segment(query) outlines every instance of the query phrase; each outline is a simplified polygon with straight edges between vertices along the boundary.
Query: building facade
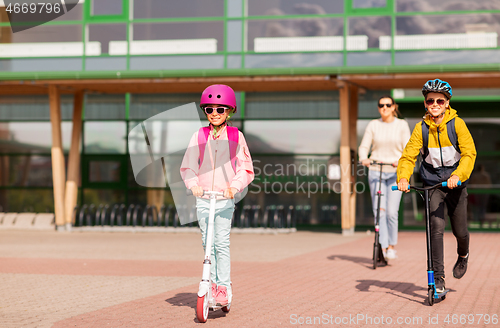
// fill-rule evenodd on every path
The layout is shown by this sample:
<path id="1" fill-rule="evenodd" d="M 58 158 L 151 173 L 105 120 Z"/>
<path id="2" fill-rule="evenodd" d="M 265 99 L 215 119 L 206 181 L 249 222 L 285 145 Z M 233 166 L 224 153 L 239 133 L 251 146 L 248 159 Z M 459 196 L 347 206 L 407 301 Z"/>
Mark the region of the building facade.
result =
<path id="1" fill-rule="evenodd" d="M 475 140 L 478 156 L 469 187 L 470 228 L 500 229 L 500 170 L 497 164 L 500 159 L 500 77 L 497 73 L 500 66 L 500 3 L 488 0 L 411 1 L 407 0 L 272 0 L 197 0 L 175 1 L 153 0 L 84 0 L 57 19 L 13 34 L 5 6 L 0 8 L 0 176 L 0 205 L 4 212 L 54 212 L 54 123 L 51 114 L 50 85 L 58 91 L 62 148 L 69 179 L 68 159 L 75 122 L 80 126 L 77 206 L 129 204 L 151 205 L 174 204 L 168 188 L 146 188 L 136 184 L 131 166 L 127 138 L 131 129 L 142 121 L 166 110 L 192 102 L 199 103 L 200 92 L 213 81 L 231 84 L 237 92 L 239 111 L 230 121 L 245 134 L 256 168 L 256 179 L 249 189 L 245 204 L 259 204 L 261 208 L 293 206 L 298 223 L 341 227 L 344 204 L 339 190 L 344 182 L 336 170 L 341 160 L 342 137 L 348 143 L 347 158 L 351 153 L 354 188 L 350 191 L 356 211 L 356 225 L 370 227 L 373 221 L 366 172 L 356 165 L 356 149 L 369 121 L 378 117 L 377 100 L 381 95 L 392 94 L 412 129 L 425 113 L 419 89 L 428 78 L 448 79 L 454 88 L 452 105 L 465 120 Z M 422 227 L 423 203 L 414 193 L 403 196 L 400 217 L 402 228 Z M 347 107 L 355 116 L 348 135 L 341 120 L 343 99 L 351 99 Z M 77 92 L 84 96 L 80 122 L 74 118 Z M 352 86 L 346 98 L 342 98 L 344 83 Z"/>

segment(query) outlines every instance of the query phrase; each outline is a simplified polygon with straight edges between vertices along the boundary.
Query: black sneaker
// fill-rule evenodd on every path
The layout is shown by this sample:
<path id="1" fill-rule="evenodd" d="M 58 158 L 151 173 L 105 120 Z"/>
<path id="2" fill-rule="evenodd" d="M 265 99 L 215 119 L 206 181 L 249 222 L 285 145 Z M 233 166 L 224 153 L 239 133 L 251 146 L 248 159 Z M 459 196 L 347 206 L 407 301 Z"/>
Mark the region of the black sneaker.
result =
<path id="1" fill-rule="evenodd" d="M 453 271 L 453 276 L 458 279 L 462 278 L 465 273 L 466 273 L 467 269 L 468 260 L 469 256 L 468 256 L 465 258 L 464 258 L 459 255 L 457 261 L 454 266 Z"/>
<path id="2" fill-rule="evenodd" d="M 436 292 L 439 293 L 443 293 L 445 290 L 445 282 L 444 277 L 436 277 L 435 280 L 435 284 Z"/>

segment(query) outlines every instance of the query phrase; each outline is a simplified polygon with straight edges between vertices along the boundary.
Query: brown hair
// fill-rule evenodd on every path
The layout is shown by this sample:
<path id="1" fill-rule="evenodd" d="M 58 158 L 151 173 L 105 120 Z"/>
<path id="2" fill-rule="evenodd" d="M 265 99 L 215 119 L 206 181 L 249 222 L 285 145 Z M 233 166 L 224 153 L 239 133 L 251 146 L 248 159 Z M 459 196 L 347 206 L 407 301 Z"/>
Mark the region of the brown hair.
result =
<path id="1" fill-rule="evenodd" d="M 393 106 L 394 105 L 395 105 L 395 109 L 393 113 L 394 116 L 396 117 L 400 117 L 401 115 L 401 114 L 398 108 L 399 107 L 398 104 L 395 103 L 395 101 L 392 96 L 388 95 L 384 95 L 378 99 L 378 104 L 380 104 L 380 100 L 387 98 L 391 100 Z"/>

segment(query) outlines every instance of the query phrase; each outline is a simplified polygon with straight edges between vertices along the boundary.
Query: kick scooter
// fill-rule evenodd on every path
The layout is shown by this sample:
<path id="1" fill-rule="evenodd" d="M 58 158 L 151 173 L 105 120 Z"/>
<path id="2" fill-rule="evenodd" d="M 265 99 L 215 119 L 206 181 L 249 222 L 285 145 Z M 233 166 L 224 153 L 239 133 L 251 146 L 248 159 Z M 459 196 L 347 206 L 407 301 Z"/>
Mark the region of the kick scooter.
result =
<path id="1" fill-rule="evenodd" d="M 223 192 L 211 191 L 204 191 L 204 195 L 208 195 L 210 200 L 209 217 L 206 234 L 205 253 L 203 267 L 202 279 L 199 285 L 198 295 L 196 309 L 196 314 L 197 318 L 201 323 L 205 323 L 208 318 L 208 314 L 209 310 L 215 311 L 221 308 L 223 312 L 228 312 L 230 311 L 232 296 L 232 289 L 228 287 L 228 304 L 224 306 L 216 304 L 215 300 L 212 294 L 212 283 L 210 274 L 211 262 L 211 255 L 212 245 L 214 241 L 214 222 L 215 216 L 216 196 L 223 196 Z M 192 190 L 187 190 L 186 195 L 192 195 Z"/>
<path id="2" fill-rule="evenodd" d="M 384 266 L 388 264 L 387 259 L 385 259 L 381 245 L 379 241 L 380 214 L 380 208 L 382 192 L 381 193 L 382 170 L 384 165 L 389 166 L 393 166 L 392 164 L 386 163 L 376 162 L 372 161 L 369 165 L 379 165 L 380 169 L 379 187 L 376 193 L 377 199 L 377 209 L 375 221 L 375 237 L 373 251 L 373 269 L 375 269 L 379 266 Z"/>
<path id="3" fill-rule="evenodd" d="M 424 199 L 425 205 L 425 214 L 426 232 L 427 254 L 427 267 L 428 289 L 428 301 L 430 306 L 434 305 L 434 301 L 440 299 L 444 300 L 449 289 L 445 289 L 443 293 L 437 293 L 435 285 L 434 272 L 432 258 L 432 252 L 430 240 L 431 239 L 430 216 L 430 202 L 429 191 L 441 187 L 447 187 L 447 181 L 440 183 L 433 186 L 422 187 L 408 186 L 409 189 L 413 189 L 417 191 L 424 191 L 424 196 L 419 192 L 420 196 Z M 393 191 L 398 190 L 398 186 L 392 186 L 391 188 Z M 456 183 L 460 186 L 461 182 Z"/>

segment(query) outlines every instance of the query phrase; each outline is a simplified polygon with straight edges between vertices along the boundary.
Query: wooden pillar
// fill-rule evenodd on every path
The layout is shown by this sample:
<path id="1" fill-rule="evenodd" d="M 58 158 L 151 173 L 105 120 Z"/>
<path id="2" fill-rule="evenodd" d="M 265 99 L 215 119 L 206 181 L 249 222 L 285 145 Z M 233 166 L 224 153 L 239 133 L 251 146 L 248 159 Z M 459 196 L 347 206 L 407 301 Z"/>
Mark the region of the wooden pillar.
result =
<path id="1" fill-rule="evenodd" d="M 49 99 L 52 134 L 52 146 L 51 150 L 53 182 L 55 216 L 56 226 L 57 230 L 64 228 L 65 221 L 64 216 L 64 206 L 65 172 L 65 163 L 62 145 L 61 120 L 60 97 L 60 93 L 56 86 L 51 85 L 49 88 Z"/>
<path id="2" fill-rule="evenodd" d="M 357 194 L 355 188 L 357 180 L 357 130 L 358 108 L 358 87 L 354 85 L 350 85 L 349 106 L 349 144 L 351 152 L 352 159 L 351 185 L 350 204 L 349 208 L 350 210 L 349 214 L 350 218 L 350 225 L 354 231 L 356 223 L 356 198 Z"/>
<path id="3" fill-rule="evenodd" d="M 71 142 L 68 163 L 68 174 L 66 183 L 65 200 L 64 204 L 66 229 L 70 231 L 72 223 L 72 218 L 73 210 L 77 203 L 78 189 L 78 185 L 80 178 L 80 150 L 82 126 L 82 112 L 84 97 L 83 90 L 74 94 L 73 122 Z"/>
<path id="4" fill-rule="evenodd" d="M 340 110 L 341 130 L 340 153 L 341 179 L 342 190 L 341 191 L 341 225 L 343 235 L 350 235 L 354 233 L 355 223 L 355 201 L 356 194 L 354 188 L 355 182 L 357 135 L 356 127 L 357 119 L 357 87 L 345 83 L 339 84 L 340 100 Z"/>
<path id="5" fill-rule="evenodd" d="M 164 201 L 165 189 L 148 189 L 147 192 L 147 204 L 156 206 L 156 207 L 159 212 L 162 206 L 163 206 L 165 202 Z"/>

